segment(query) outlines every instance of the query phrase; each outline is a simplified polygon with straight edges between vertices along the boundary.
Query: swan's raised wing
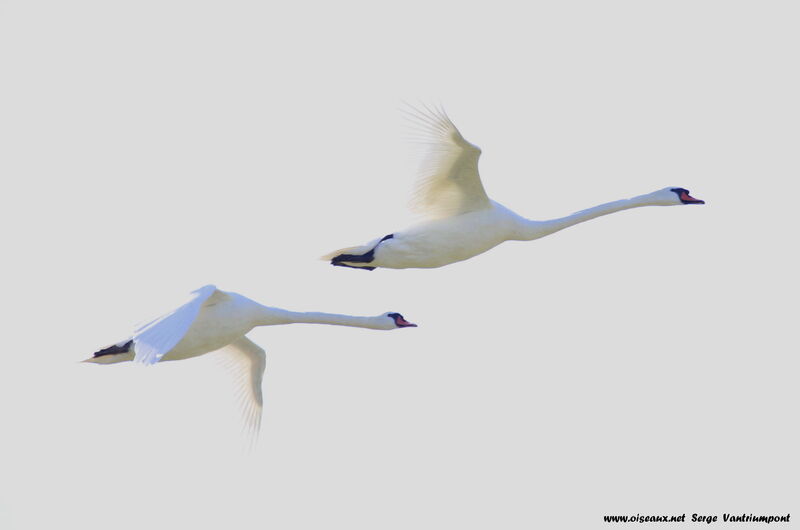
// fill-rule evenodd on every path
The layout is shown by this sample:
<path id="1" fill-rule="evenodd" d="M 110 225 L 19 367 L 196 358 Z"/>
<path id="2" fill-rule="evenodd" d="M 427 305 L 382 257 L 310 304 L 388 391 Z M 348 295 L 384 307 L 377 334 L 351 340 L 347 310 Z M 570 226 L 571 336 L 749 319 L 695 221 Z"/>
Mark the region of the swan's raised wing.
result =
<path id="1" fill-rule="evenodd" d="M 245 429 L 254 441 L 258 434 L 260 427 L 263 405 L 262 382 L 266 364 L 265 350 L 244 336 L 217 351 L 224 356 L 223 361 L 234 377 L 245 424 Z"/>
<path id="2" fill-rule="evenodd" d="M 478 147 L 466 141 L 442 109 L 433 110 L 427 107 L 420 109 L 411 108 L 405 112 L 417 127 L 419 140 L 428 145 L 427 155 L 421 167 L 419 180 L 410 204 L 411 210 L 432 217 L 440 217 L 461 214 L 490 207 L 490 201 L 481 182 L 478 170 L 478 162 L 481 151 Z"/>
<path id="3" fill-rule="evenodd" d="M 135 354 L 134 361 L 146 364 L 155 364 L 182 339 L 196 318 L 204 304 L 213 303 L 216 298 L 223 298 L 227 296 L 212 285 L 207 285 L 193 292 L 189 301 L 169 313 L 158 318 L 136 329 L 132 338 L 134 345 Z"/>

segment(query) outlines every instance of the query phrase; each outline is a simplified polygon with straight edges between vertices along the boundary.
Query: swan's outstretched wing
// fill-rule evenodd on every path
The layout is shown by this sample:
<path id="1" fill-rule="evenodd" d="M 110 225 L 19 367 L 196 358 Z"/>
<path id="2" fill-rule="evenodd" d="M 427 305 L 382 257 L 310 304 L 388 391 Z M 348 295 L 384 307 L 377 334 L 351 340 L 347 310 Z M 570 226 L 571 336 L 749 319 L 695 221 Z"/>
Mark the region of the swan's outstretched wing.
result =
<path id="1" fill-rule="evenodd" d="M 217 351 L 224 356 L 223 361 L 234 377 L 245 424 L 245 429 L 254 442 L 259 432 L 263 405 L 262 382 L 266 364 L 265 350 L 244 336 Z"/>
<path id="2" fill-rule="evenodd" d="M 155 364 L 182 339 L 206 302 L 212 302 L 217 298 L 223 298 L 227 296 L 212 285 L 207 285 L 193 292 L 189 301 L 171 312 L 156 319 L 136 329 L 132 339 L 134 343 L 135 356 L 134 361 L 146 364 Z"/>
<path id="3" fill-rule="evenodd" d="M 481 151 L 478 147 L 466 141 L 442 109 L 416 109 L 411 107 L 406 113 L 418 127 L 419 139 L 429 146 L 426 158 L 422 165 L 420 177 L 410 204 L 411 210 L 432 217 L 456 215 L 490 207 L 490 201 L 481 182 L 478 170 L 478 162 Z"/>

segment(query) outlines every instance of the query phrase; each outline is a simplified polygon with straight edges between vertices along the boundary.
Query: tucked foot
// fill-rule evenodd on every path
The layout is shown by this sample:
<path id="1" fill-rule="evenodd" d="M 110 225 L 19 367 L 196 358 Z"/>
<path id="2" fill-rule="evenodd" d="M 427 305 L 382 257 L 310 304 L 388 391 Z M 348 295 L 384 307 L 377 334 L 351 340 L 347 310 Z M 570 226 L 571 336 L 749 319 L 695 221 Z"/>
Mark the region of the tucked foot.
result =
<path id="1" fill-rule="evenodd" d="M 334 265 L 340 265 L 344 262 L 357 263 L 368 263 L 374 261 L 374 249 L 366 253 L 360 255 L 348 254 L 341 254 L 331 259 L 331 263 Z"/>
<path id="2" fill-rule="evenodd" d="M 114 355 L 129 352 L 132 346 L 133 342 L 132 340 L 128 340 L 127 342 L 116 344 L 98 351 L 93 354 L 93 357 L 101 357 L 107 355 Z"/>
<path id="3" fill-rule="evenodd" d="M 335 266 L 341 266 L 360 269 L 373 270 L 377 267 L 371 266 L 360 266 L 350 265 L 347 263 L 371 263 L 374 259 L 374 254 L 379 245 L 383 242 L 394 237 L 393 234 L 389 234 L 381 239 L 376 246 L 367 252 L 362 254 L 340 254 L 331 258 L 331 264 Z"/>

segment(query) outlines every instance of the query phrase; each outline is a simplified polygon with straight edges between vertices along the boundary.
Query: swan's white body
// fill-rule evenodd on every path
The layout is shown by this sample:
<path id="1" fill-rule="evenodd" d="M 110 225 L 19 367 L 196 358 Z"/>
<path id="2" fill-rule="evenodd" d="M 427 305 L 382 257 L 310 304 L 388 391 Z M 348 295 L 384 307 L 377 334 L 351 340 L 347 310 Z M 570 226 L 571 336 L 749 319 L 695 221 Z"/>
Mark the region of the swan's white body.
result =
<path id="1" fill-rule="evenodd" d="M 387 313 L 372 317 L 363 317 L 326 313 L 310 313 L 294 312 L 262 305 L 237 293 L 221 291 L 211 284 L 193 292 L 190 300 L 173 311 L 138 328 L 131 338 L 98 352 L 85 362 L 107 364 L 130 361 L 152 364 L 162 361 L 182 360 L 217 351 L 224 353 L 243 387 L 243 403 L 246 423 L 254 434 L 258 431 L 263 403 L 261 384 L 265 367 L 265 351 L 245 336 L 253 327 L 297 323 L 313 323 L 359 327 L 382 330 L 413 326 L 397 313 Z"/>
<path id="2" fill-rule="evenodd" d="M 430 220 L 393 234 L 391 239 L 381 242 L 376 240 L 363 247 L 364 253 L 375 247 L 374 260 L 368 266 L 391 268 L 434 268 L 464 260 L 482 253 L 513 237 L 518 216 L 514 212 L 499 204 L 493 202 L 490 208 L 466 213 L 456 216 Z M 344 250 L 358 254 L 362 247 Z"/>
<path id="3" fill-rule="evenodd" d="M 648 194 L 604 204 L 562 218 L 545 221 L 528 220 L 486 196 L 478 171 L 479 148 L 466 141 L 445 114 L 428 110 L 424 112 L 417 111 L 414 116 L 424 128 L 423 132 L 429 141 L 431 149 L 412 205 L 413 209 L 427 217 L 424 222 L 361 246 L 338 250 L 322 257 L 336 265 L 358 268 L 433 268 L 464 260 L 482 253 L 507 240 L 533 240 L 596 217 L 627 209 L 645 206 L 662 206 L 704 203 L 692 198 L 684 188 L 666 188 Z"/>

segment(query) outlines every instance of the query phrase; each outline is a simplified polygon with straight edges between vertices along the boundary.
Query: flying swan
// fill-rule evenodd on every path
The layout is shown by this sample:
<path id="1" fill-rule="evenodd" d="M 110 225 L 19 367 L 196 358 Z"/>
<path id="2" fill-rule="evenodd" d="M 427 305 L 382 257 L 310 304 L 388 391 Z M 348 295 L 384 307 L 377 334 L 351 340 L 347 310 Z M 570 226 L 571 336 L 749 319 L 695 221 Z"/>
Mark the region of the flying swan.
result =
<path id="1" fill-rule="evenodd" d="M 419 124 L 422 138 L 430 147 L 411 205 L 411 209 L 427 217 L 422 223 L 371 241 L 365 245 L 341 249 L 324 256 L 332 265 L 370 270 L 378 267 L 399 269 L 408 268 L 436 268 L 476 256 L 508 240 L 530 241 L 543 237 L 584 221 L 623 210 L 645 206 L 664 206 L 694 204 L 704 204 L 703 200 L 694 199 L 686 188 L 669 187 L 647 194 L 603 204 L 560 218 L 544 221 L 526 219 L 488 197 L 481 182 L 478 170 L 479 148 L 465 140 L 443 110 L 422 110 L 413 109 L 407 113 Z"/>
<path id="2" fill-rule="evenodd" d="M 265 306 L 237 293 L 221 291 L 211 284 L 193 291 L 188 302 L 174 310 L 138 328 L 130 338 L 95 352 L 92 357 L 82 362 L 105 364 L 134 361 L 149 365 L 162 361 L 183 360 L 219 350 L 225 353 L 241 387 L 243 413 L 247 429 L 255 436 L 259 431 L 263 402 L 261 386 L 265 365 L 265 351 L 245 336 L 253 327 L 298 323 L 312 323 L 359 327 L 380 330 L 415 327 L 399 313 L 389 312 L 376 316 L 364 317 L 315 312 L 296 312 Z"/>

